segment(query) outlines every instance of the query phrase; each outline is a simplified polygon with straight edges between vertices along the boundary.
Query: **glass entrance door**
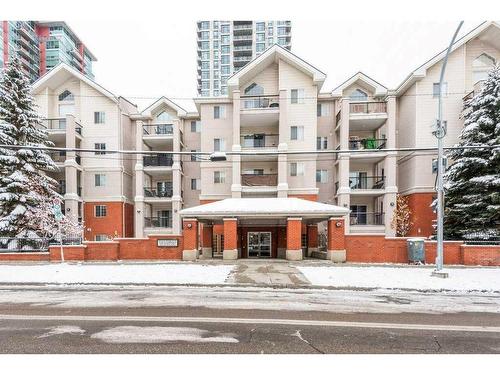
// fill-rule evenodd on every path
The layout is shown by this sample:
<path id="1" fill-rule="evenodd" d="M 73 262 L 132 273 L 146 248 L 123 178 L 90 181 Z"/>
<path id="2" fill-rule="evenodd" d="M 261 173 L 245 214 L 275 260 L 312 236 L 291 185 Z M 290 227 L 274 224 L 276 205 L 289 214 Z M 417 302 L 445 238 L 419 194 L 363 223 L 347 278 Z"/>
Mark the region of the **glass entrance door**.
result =
<path id="1" fill-rule="evenodd" d="M 248 257 L 255 257 L 259 258 L 264 257 L 271 257 L 271 232 L 248 232 L 247 242 L 248 246 Z"/>

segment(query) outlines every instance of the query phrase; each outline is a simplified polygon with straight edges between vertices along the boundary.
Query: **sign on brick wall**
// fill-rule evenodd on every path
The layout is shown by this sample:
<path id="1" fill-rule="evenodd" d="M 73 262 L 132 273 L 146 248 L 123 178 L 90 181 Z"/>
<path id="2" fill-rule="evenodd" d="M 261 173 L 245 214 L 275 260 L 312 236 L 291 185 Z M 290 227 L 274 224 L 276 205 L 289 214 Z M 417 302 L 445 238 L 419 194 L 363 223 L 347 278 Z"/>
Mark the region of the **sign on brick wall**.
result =
<path id="1" fill-rule="evenodd" d="M 157 242 L 157 246 L 160 247 L 178 247 L 178 239 L 158 239 Z"/>

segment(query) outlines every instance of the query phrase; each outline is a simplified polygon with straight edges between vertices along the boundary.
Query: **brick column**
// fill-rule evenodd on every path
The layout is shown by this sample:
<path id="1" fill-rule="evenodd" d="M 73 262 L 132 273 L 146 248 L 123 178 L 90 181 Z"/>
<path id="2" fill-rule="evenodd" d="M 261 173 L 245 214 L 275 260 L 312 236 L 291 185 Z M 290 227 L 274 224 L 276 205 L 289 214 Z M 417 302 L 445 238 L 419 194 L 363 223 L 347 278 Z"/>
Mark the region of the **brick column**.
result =
<path id="1" fill-rule="evenodd" d="M 287 241 L 286 260 L 303 260 L 301 244 L 302 224 L 302 218 L 287 218 Z"/>
<path id="2" fill-rule="evenodd" d="M 203 257 L 203 259 L 212 258 L 212 243 L 213 225 L 204 224 L 202 225 L 201 246 L 201 250 Z"/>
<path id="3" fill-rule="evenodd" d="M 330 218 L 328 222 L 328 258 L 335 262 L 346 262 L 345 237 L 345 223 L 343 218 Z"/>
<path id="4" fill-rule="evenodd" d="M 183 219 L 183 227 L 184 247 L 182 256 L 183 260 L 196 260 L 198 252 L 198 223 L 197 219 L 193 219 Z"/>
<path id="5" fill-rule="evenodd" d="M 307 255 L 310 256 L 313 251 L 317 251 L 318 249 L 318 228 L 317 224 L 312 224 L 314 225 L 308 225 L 307 228 L 308 246 Z"/>
<path id="6" fill-rule="evenodd" d="M 238 259 L 237 234 L 237 218 L 224 218 L 224 241 L 223 260 L 231 260 Z"/>

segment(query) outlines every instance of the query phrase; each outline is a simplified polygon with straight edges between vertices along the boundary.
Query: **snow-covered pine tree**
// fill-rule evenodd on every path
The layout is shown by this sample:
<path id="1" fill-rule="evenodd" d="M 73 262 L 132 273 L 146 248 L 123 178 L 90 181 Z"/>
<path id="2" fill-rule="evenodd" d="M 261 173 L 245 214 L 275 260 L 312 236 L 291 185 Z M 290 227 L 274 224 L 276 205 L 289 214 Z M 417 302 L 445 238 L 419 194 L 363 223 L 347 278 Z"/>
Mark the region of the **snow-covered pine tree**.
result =
<path id="1" fill-rule="evenodd" d="M 447 154 L 453 162 L 445 174 L 445 191 L 444 234 L 448 239 L 464 239 L 474 236 L 480 236 L 485 239 L 500 236 L 500 66 L 496 66 L 489 74 L 480 92 L 465 102 L 463 111 L 464 125 L 460 136 L 458 146 L 486 146 L 475 149 L 455 149 Z M 492 145 L 494 148 L 485 148 Z"/>
<path id="2" fill-rule="evenodd" d="M 57 166 L 44 148 L 51 145 L 41 119 L 35 109 L 36 105 L 30 91 L 30 83 L 22 71 L 21 63 L 15 58 L 9 62 L 0 81 L 0 144 L 37 147 L 42 149 L 12 149 L 0 146 L 0 236 L 11 237 L 35 234 L 46 236 L 36 222 L 27 214 L 29 210 L 36 210 L 40 202 L 58 196 L 55 190 L 56 182 L 43 172 L 57 170 Z M 30 187 L 29 181 L 36 181 L 39 188 L 34 191 Z"/>

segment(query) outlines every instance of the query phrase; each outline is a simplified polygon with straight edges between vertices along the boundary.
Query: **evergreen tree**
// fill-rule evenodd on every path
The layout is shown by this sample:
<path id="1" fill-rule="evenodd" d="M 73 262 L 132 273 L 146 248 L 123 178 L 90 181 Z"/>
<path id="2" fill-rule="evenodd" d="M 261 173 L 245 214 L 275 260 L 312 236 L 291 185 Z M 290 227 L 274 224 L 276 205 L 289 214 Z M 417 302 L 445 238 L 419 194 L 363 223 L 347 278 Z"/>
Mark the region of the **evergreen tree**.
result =
<path id="1" fill-rule="evenodd" d="M 492 148 L 482 147 L 475 149 L 453 149 L 448 155 L 453 162 L 445 175 L 445 209 L 444 232 L 447 239 L 464 239 L 477 236 L 487 239 L 500 236 L 500 66 L 496 66 L 490 73 L 481 91 L 470 99 L 465 101 L 463 114 L 464 124 L 458 146 L 493 146 Z"/>
<path id="2" fill-rule="evenodd" d="M 8 65 L 0 81 L 0 236 L 11 237 L 36 234 L 46 236 L 45 229 L 41 228 L 29 213 L 36 210 L 40 203 L 48 199 L 59 197 L 55 190 L 56 182 L 44 172 L 58 170 L 47 151 L 42 148 L 53 145 L 48 140 L 48 136 L 41 119 L 35 110 L 36 105 L 30 91 L 30 85 L 29 81 L 22 71 L 21 64 L 17 59 L 13 59 Z M 42 149 L 15 149 L 1 146 L 2 145 L 38 147 Z M 36 181 L 37 189 L 32 188 L 30 181 Z"/>

